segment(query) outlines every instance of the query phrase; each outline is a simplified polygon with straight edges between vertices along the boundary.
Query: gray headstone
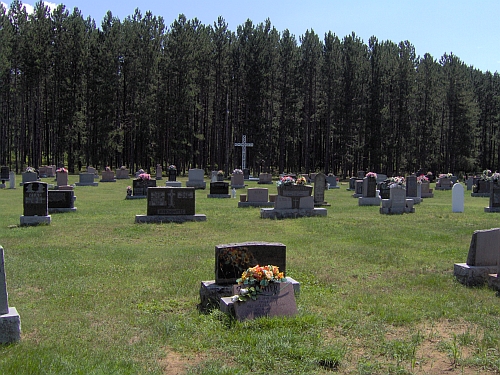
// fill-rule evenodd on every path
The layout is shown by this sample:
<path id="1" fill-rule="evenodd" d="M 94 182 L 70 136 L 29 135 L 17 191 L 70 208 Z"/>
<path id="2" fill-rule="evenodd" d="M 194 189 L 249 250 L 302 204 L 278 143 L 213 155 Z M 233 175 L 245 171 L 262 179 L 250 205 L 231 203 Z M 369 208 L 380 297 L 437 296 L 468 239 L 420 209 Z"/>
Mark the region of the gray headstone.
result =
<path id="1" fill-rule="evenodd" d="M 326 178 L 325 174 L 321 173 L 317 173 L 314 178 L 314 203 L 320 203 L 318 204 L 324 203 L 324 195 L 326 184 Z"/>
<path id="2" fill-rule="evenodd" d="M 467 260 L 467 265 L 472 266 L 493 266 L 497 265 L 499 252 L 500 252 L 500 228 L 492 228 L 494 229 L 482 230 L 478 230 L 473 233 L 469 249 Z"/>
<path id="3" fill-rule="evenodd" d="M 363 179 L 362 196 L 365 197 L 375 197 L 376 195 L 377 182 L 375 177 L 366 177 Z"/>
<path id="4" fill-rule="evenodd" d="M 250 202 L 268 202 L 268 189 L 266 188 L 248 188 L 247 191 L 247 201 Z"/>
<path id="5" fill-rule="evenodd" d="M 0 245 L 0 315 L 6 314 L 9 312 L 8 297 L 6 285 L 6 279 L 4 261 L 4 250 Z"/>
<path id="6" fill-rule="evenodd" d="M 262 293 L 258 295 L 256 300 L 248 299 L 247 301 L 239 302 L 235 302 L 234 306 L 235 316 L 237 320 L 242 321 L 259 317 L 268 316 L 266 317 L 281 316 L 293 316 L 297 314 L 297 307 L 295 299 L 293 285 L 290 283 L 282 282 L 284 283 L 271 283 L 266 287 L 264 287 Z M 236 285 L 233 289 L 234 295 L 240 292 L 241 286 Z"/>
<path id="7" fill-rule="evenodd" d="M 79 184 L 93 184 L 94 182 L 94 173 L 90 173 L 89 172 L 85 173 L 80 173 L 79 176 Z"/>
<path id="8" fill-rule="evenodd" d="M 500 184 L 499 184 L 495 182 L 491 182 L 490 189 L 490 208 L 500 208 Z"/>
<path id="9" fill-rule="evenodd" d="M 417 177 L 415 176 L 408 176 L 406 179 L 406 195 L 409 197 L 416 197 L 418 196 L 417 189 Z"/>
<path id="10" fill-rule="evenodd" d="M 15 184 L 16 176 L 14 171 L 10 171 L 9 176 L 9 188 L 11 189 L 15 189 Z"/>
<path id="11" fill-rule="evenodd" d="M 457 213 L 465 212 L 464 211 L 464 188 L 461 183 L 457 183 L 453 185 L 452 192 L 452 212 Z"/>
<path id="12" fill-rule="evenodd" d="M 390 199 L 392 204 L 392 208 L 398 209 L 400 208 L 404 210 L 406 206 L 406 192 L 405 190 L 400 188 L 395 187 L 390 189 Z"/>

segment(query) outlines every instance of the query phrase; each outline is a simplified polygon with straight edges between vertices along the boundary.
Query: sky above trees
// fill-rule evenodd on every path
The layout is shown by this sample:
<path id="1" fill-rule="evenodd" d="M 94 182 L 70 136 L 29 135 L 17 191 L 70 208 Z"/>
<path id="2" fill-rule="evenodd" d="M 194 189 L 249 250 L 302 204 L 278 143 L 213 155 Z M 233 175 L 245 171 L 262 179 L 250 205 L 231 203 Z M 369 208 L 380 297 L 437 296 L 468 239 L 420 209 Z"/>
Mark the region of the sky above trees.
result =
<path id="1" fill-rule="evenodd" d="M 213 24 L 220 15 L 224 18 L 230 29 L 234 31 L 248 19 L 258 24 L 269 18 L 273 26 L 281 32 L 287 29 L 299 39 L 307 30 L 312 30 L 322 38 L 329 30 L 341 38 L 355 32 L 366 44 L 371 36 L 375 36 L 381 41 L 389 40 L 396 43 L 408 40 L 415 46 L 417 54 L 421 56 L 428 52 L 437 59 L 445 53 L 456 55 L 465 63 L 483 71 L 500 71 L 500 50 L 496 47 L 498 43 L 496 39 L 500 33 L 500 25 L 495 18 L 500 12 L 500 2 L 496 0 L 466 1 L 424 0 L 417 2 L 408 2 L 397 0 L 384 0 L 375 2 L 370 0 L 356 0 L 348 2 L 341 0 L 288 0 L 256 0 L 249 2 L 239 2 L 232 0 L 209 2 L 205 0 L 146 0 L 139 3 L 131 0 L 68 0 L 63 3 L 70 12 L 76 7 L 82 12 L 83 16 L 93 18 L 99 25 L 108 10 L 121 20 L 134 14 L 134 9 L 139 8 L 144 15 L 149 9 L 154 15 L 163 17 L 165 24 L 169 25 L 176 20 L 179 14 L 184 14 L 187 19 L 198 18 L 203 24 Z M 23 2 L 29 10 L 35 2 Z M 9 2 L 3 0 L 4 6 L 8 7 Z M 55 5 L 46 1 L 47 5 Z"/>

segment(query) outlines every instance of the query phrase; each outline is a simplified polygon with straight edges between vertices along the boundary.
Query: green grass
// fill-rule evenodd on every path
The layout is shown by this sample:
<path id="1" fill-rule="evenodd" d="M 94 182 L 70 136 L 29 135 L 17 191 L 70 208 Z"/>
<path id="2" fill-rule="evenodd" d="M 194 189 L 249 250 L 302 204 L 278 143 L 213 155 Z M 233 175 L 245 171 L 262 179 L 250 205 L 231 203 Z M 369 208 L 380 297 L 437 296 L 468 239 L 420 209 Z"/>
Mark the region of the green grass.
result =
<path id="1" fill-rule="evenodd" d="M 237 199 L 207 199 L 208 191 L 196 190 L 196 211 L 207 215 L 207 222 L 176 224 L 134 224 L 135 214 L 146 214 L 146 200 L 125 200 L 126 188 L 132 181 L 119 180 L 115 183 L 99 183 L 99 187 L 75 187 L 77 213 L 52 214 L 52 223 L 48 226 L 18 227 L 22 210 L 22 188 L 0 190 L 0 245 L 4 247 L 9 305 L 17 308 L 22 321 L 22 338 L 18 344 L 0 346 L 0 374 L 7 374 L 299 374 L 388 374 L 432 373 L 443 363 L 454 371 L 465 373 L 494 373 L 500 371 L 500 303 L 495 292 L 486 288 L 466 288 L 453 278 L 453 263 L 465 262 L 473 230 L 498 227 L 499 215 L 482 211 L 488 204 L 488 198 L 474 198 L 466 191 L 464 213 L 451 213 L 451 191 L 435 191 L 435 196 L 416 206 L 416 213 L 395 216 L 381 215 L 377 207 L 360 207 L 343 184 L 340 189 L 326 191 L 325 200 L 331 203 L 327 217 L 275 220 L 260 219 L 259 208 L 237 208 Z M 214 245 L 245 241 L 281 242 L 287 246 L 287 274 L 301 283 L 301 293 L 297 300 L 299 314 L 292 318 L 264 318 L 238 323 L 218 311 L 200 315 L 198 309 L 200 281 L 214 279 Z M 70 183 L 78 178 L 70 175 Z"/>

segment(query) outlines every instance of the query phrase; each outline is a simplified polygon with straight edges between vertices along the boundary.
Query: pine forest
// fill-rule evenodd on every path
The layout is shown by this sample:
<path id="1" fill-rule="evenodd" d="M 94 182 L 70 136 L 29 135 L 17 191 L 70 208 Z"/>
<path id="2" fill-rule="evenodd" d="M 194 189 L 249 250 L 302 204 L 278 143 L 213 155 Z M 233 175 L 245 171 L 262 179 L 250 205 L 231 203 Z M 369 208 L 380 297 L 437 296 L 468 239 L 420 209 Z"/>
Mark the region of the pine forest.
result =
<path id="1" fill-rule="evenodd" d="M 423 170 L 435 173 L 472 173 L 485 169 L 498 170 L 500 162 L 500 78 L 497 72 L 484 72 L 467 65 L 451 52 L 438 57 L 427 54 L 418 57 L 410 41 L 380 41 L 373 35 L 366 43 L 354 33 L 341 37 L 331 32 L 319 36 L 311 29 L 298 36 L 274 28 L 269 19 L 257 24 L 249 20 L 231 32 L 222 15 L 211 26 L 181 15 L 169 25 L 159 16 L 137 10 L 122 21 L 108 11 L 99 25 L 76 8 L 71 12 L 62 4 L 52 11 L 40 1 L 29 15 L 20 1 L 14 0 L 8 10 L 0 5 L 0 163 L 20 173 L 26 166 L 63 165 L 74 173 L 88 166 L 150 170 L 158 164 L 175 164 L 181 174 L 191 168 L 231 171 L 241 166 L 241 148 L 233 146 L 245 136 L 254 146 L 247 149 L 247 164 L 253 174 L 265 168 L 277 173 L 306 173 L 321 171 L 347 177 L 360 170 L 397 175 Z"/>

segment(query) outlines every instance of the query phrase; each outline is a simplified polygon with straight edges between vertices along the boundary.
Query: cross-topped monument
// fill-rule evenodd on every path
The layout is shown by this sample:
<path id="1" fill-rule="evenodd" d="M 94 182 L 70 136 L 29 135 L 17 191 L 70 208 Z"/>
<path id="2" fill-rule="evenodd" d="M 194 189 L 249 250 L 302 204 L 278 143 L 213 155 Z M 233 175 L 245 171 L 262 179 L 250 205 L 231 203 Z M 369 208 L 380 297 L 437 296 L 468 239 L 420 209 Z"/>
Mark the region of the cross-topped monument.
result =
<path id="1" fill-rule="evenodd" d="M 242 135 L 242 142 L 233 144 L 236 146 L 238 146 L 242 147 L 242 169 L 245 169 L 246 167 L 246 148 L 249 147 L 253 147 L 253 143 L 247 143 L 246 140 L 246 135 Z"/>

